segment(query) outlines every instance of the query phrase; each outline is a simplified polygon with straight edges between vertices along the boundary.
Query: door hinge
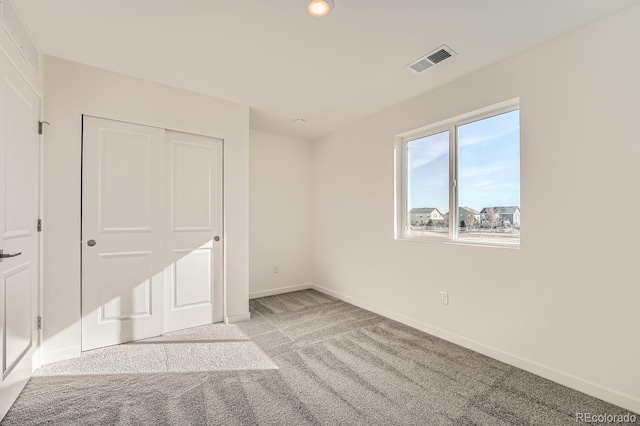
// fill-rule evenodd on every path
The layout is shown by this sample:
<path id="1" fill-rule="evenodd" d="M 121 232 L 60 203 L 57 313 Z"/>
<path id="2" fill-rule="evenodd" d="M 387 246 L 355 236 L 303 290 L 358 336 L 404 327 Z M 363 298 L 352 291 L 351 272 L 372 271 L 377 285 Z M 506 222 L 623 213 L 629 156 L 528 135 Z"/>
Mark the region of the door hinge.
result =
<path id="1" fill-rule="evenodd" d="M 39 121 L 38 128 L 38 133 L 39 135 L 43 135 L 43 128 L 44 124 L 50 125 L 49 124 L 51 123 L 44 121 Z"/>
<path id="2" fill-rule="evenodd" d="M 42 219 L 38 219 L 37 222 L 37 232 L 42 232 Z"/>
<path id="3" fill-rule="evenodd" d="M 43 317 L 39 316 L 37 318 L 37 329 L 40 330 L 42 329 L 42 318 Z"/>

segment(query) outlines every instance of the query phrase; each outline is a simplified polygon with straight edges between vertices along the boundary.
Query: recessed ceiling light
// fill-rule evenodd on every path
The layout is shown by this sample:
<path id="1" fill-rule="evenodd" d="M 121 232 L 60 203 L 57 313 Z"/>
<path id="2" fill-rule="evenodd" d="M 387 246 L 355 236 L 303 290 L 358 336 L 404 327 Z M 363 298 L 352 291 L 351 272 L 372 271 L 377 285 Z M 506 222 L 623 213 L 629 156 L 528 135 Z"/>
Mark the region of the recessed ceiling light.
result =
<path id="1" fill-rule="evenodd" d="M 311 15 L 315 17 L 321 17 L 325 16 L 333 10 L 334 6 L 334 0 L 310 0 L 308 6 L 308 10 Z"/>

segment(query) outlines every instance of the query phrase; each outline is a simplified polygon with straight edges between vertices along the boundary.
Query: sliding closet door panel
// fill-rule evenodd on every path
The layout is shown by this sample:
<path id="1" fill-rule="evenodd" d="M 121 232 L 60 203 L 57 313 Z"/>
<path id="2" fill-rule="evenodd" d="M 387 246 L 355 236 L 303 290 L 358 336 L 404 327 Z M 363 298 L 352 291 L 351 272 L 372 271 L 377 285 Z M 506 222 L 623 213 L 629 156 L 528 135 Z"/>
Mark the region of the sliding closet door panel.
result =
<path id="1" fill-rule="evenodd" d="M 166 271 L 166 330 L 170 331 L 222 321 L 222 195 L 222 159 L 223 141 L 218 139 L 176 132 L 167 131 L 166 155 L 167 163 L 166 209 L 167 255 L 172 261 Z"/>
<path id="2" fill-rule="evenodd" d="M 163 332 L 164 315 L 163 284 L 166 253 L 163 240 L 164 214 L 165 131 L 157 128 L 85 116 L 83 136 L 83 153 L 82 254 L 83 258 L 82 309 L 82 349 L 86 350 L 159 335 Z"/>

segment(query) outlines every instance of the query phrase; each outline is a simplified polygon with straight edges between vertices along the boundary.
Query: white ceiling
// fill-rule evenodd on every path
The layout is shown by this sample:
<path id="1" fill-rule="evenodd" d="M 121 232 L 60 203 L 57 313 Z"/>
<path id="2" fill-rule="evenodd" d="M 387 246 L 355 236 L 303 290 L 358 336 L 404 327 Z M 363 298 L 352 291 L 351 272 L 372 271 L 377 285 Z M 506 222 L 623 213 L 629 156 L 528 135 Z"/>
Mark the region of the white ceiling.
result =
<path id="1" fill-rule="evenodd" d="M 325 18 L 313 18 L 307 14 L 305 0 L 11 0 L 18 10 L 37 45 L 44 53 L 252 106 L 251 127 L 305 139 L 316 139 L 354 121 L 425 92 L 635 3 L 639 0 L 335 0 L 335 10 Z M 450 46 L 459 54 L 417 76 L 406 65 L 443 44 Z M 307 125 L 300 127 L 293 124 L 295 118 L 307 118 Z"/>

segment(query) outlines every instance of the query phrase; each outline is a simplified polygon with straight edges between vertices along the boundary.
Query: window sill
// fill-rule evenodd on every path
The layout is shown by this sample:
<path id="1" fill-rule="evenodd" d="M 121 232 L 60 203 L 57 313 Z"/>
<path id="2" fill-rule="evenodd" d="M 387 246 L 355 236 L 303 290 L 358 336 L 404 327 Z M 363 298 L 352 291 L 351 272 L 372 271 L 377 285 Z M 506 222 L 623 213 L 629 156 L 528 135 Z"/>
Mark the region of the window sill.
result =
<path id="1" fill-rule="evenodd" d="M 452 245 L 469 246 L 479 247 L 498 248 L 514 250 L 519 250 L 521 245 L 520 243 L 516 244 L 512 243 L 504 243 L 485 241 L 461 240 L 452 240 L 447 237 L 437 238 L 429 238 L 417 236 L 403 235 L 404 236 L 394 238 L 397 241 L 406 241 L 428 243 L 435 243 Z"/>

